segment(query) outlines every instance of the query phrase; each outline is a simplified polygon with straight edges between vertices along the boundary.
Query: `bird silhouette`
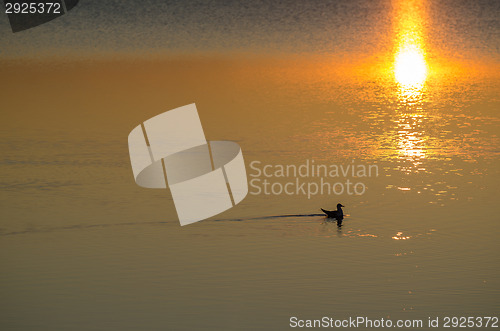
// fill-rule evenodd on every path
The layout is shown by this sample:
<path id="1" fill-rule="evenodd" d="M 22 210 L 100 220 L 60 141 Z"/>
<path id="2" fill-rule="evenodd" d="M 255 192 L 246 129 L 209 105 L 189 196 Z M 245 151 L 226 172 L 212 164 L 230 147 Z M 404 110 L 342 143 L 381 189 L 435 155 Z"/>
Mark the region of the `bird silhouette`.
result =
<path id="1" fill-rule="evenodd" d="M 342 221 L 343 219 L 343 212 L 342 207 L 344 207 L 342 204 L 338 203 L 337 206 L 337 210 L 331 211 L 325 210 L 321 208 L 322 211 L 326 214 L 328 218 L 333 218 L 337 220 L 338 221 Z"/>

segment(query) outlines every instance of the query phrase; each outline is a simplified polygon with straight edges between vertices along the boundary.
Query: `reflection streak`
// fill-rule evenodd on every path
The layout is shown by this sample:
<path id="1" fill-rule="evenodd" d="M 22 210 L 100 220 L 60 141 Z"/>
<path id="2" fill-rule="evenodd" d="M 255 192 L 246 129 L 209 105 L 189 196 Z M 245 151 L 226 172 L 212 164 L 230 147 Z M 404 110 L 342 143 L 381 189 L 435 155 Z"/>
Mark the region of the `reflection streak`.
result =
<path id="1" fill-rule="evenodd" d="M 395 30 L 396 36 L 396 50 L 394 56 L 394 76 L 398 86 L 398 111 L 396 120 L 397 130 L 397 140 L 396 147 L 399 159 L 411 162 L 416 170 L 422 164 L 421 160 L 426 158 L 428 151 L 427 144 L 428 138 L 424 130 L 422 130 L 423 123 L 427 116 L 423 111 L 422 106 L 425 88 L 425 82 L 427 75 L 427 65 L 425 59 L 425 51 L 422 22 L 425 18 L 420 1 L 398 1 L 395 14 L 396 24 Z M 403 171 L 412 171 L 407 167 L 403 167 Z"/>

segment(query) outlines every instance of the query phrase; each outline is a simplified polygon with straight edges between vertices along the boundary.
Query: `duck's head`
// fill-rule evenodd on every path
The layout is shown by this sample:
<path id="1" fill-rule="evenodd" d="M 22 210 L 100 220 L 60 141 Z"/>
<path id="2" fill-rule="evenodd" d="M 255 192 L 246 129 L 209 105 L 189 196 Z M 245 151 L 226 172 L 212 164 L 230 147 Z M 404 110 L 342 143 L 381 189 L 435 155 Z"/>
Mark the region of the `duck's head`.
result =
<path id="1" fill-rule="evenodd" d="M 338 203 L 337 206 L 337 208 L 346 207 L 342 205 L 343 204 Z"/>

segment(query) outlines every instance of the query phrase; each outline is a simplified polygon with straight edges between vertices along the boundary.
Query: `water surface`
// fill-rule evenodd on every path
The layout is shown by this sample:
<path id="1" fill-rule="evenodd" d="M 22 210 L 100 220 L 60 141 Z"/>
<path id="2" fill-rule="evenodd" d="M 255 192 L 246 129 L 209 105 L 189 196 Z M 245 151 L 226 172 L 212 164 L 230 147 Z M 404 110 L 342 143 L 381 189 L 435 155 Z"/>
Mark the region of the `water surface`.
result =
<path id="1" fill-rule="evenodd" d="M 194 34 L 177 48 L 163 45 L 164 35 L 156 34 L 146 39 L 151 24 L 139 24 L 130 37 L 144 40 L 130 49 L 115 35 L 131 28 L 121 24 L 125 9 L 114 13 L 116 25 L 105 25 L 115 51 L 104 55 L 106 37 L 95 38 L 96 54 L 55 58 L 50 47 L 28 47 L 39 32 L 30 30 L 19 39 L 5 38 L 8 48 L 0 66 L 2 125 L 0 133 L 1 158 L 0 287 L 0 326 L 6 330 L 287 330 L 290 316 L 305 318 L 364 316 L 395 319 L 406 318 L 427 320 L 427 316 L 499 316 L 499 183 L 499 39 L 498 2 L 399 2 L 343 1 L 326 3 L 321 16 L 313 5 L 293 6 L 266 14 L 283 19 L 259 26 L 259 14 L 246 15 L 237 5 L 212 7 L 206 12 L 208 40 L 218 41 L 194 46 L 199 34 Z M 321 164 L 354 164 L 378 165 L 380 175 L 358 179 L 368 187 L 363 195 L 251 195 L 228 212 L 192 225 L 180 227 L 169 191 L 143 189 L 135 185 L 129 162 L 126 136 L 134 126 L 157 113 L 196 101 L 207 139 L 238 141 L 251 176 L 250 162 L 299 166 L 309 160 Z M 332 209 L 340 201 L 348 214 L 341 227 L 318 214 L 320 207 Z M 90 50 L 89 39 L 76 41 L 62 38 L 50 45 L 68 55 L 72 49 Z M 91 1 L 74 10 L 75 22 L 82 22 L 95 8 Z M 180 17 L 170 28 L 188 26 L 197 31 L 196 12 L 184 23 Z M 60 36 L 52 24 L 38 29 Z M 27 55 L 35 53 L 45 56 L 37 60 Z M 85 35 L 90 39 L 99 26 Z M 246 20 L 227 20 L 242 15 Z M 280 183 L 292 178 L 273 178 Z M 69 36 L 78 30 L 69 26 Z"/>

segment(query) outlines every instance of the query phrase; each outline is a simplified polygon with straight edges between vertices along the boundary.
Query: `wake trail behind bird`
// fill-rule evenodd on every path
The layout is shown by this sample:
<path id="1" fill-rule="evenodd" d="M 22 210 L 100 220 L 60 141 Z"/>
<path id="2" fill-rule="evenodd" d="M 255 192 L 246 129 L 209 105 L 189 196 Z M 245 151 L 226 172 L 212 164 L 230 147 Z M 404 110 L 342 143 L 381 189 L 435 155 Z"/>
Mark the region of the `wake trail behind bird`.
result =
<path id="1" fill-rule="evenodd" d="M 56 227 L 45 227 L 37 229 L 31 229 L 9 232 L 0 232 L 0 236 L 7 236 L 50 232 L 57 231 L 80 230 L 96 228 L 117 227 L 129 226 L 146 225 L 153 225 L 166 224 L 171 223 L 168 221 L 160 221 L 156 222 L 136 222 L 101 224 L 90 224 L 72 225 Z M 222 219 L 208 220 L 208 222 L 212 221 L 219 222 L 238 222 L 242 221 L 263 220 L 271 219 L 288 218 L 307 217 L 311 217 L 326 216 L 323 214 L 288 214 L 286 215 L 278 215 L 255 217 L 250 218 L 232 219 Z"/>
<path id="2" fill-rule="evenodd" d="M 212 220 L 217 222 L 226 221 L 230 222 L 233 221 L 239 221 L 260 220 L 271 219 L 280 218 L 284 218 L 305 217 L 309 217 L 326 216 L 323 214 L 287 214 L 283 215 L 278 215 L 264 216 L 247 218 L 233 219 L 224 219 Z"/>

